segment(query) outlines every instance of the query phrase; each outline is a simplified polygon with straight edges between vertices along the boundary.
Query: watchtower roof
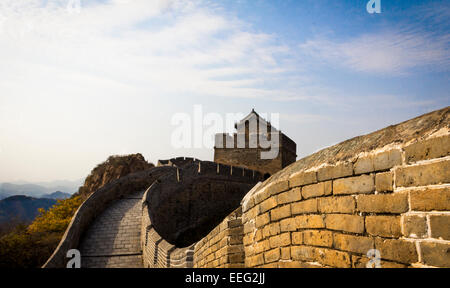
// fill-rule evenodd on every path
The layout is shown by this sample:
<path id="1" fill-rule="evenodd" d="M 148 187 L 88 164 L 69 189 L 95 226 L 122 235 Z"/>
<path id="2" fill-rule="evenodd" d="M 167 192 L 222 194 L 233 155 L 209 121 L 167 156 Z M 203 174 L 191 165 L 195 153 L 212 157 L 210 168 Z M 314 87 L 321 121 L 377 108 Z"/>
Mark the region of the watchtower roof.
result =
<path id="1" fill-rule="evenodd" d="M 275 127 L 272 126 L 271 123 L 266 120 L 262 117 L 253 109 L 252 110 L 246 117 L 245 117 L 241 120 L 235 124 L 235 128 L 238 129 L 238 127 L 242 127 L 248 121 L 252 121 L 257 120 L 259 124 L 259 125 L 263 125 L 271 128 L 273 132 L 276 131 Z"/>

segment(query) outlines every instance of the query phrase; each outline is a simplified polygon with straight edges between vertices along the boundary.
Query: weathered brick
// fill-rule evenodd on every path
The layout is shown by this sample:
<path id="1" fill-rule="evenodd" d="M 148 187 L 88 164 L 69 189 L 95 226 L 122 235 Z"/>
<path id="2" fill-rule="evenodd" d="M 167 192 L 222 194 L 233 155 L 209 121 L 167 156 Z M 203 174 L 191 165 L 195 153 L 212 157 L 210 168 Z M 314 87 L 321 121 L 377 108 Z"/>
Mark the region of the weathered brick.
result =
<path id="1" fill-rule="evenodd" d="M 297 228 L 295 218 L 288 218 L 280 221 L 280 228 L 281 232 L 291 231 L 295 231 Z"/>
<path id="2" fill-rule="evenodd" d="M 268 211 L 267 213 L 260 215 L 256 217 L 256 220 L 255 225 L 256 223 L 256 228 L 260 228 L 269 223 L 270 221 L 270 217 Z"/>
<path id="3" fill-rule="evenodd" d="M 347 213 L 351 214 L 354 213 L 356 205 L 355 202 L 354 198 L 351 196 L 344 196 L 342 197 L 329 197 L 319 198 L 319 205 L 318 205 L 320 213 Z"/>
<path id="4" fill-rule="evenodd" d="M 405 157 L 407 162 L 410 163 L 418 161 L 423 160 L 438 158 L 450 155 L 450 135 L 446 135 L 441 137 L 436 137 L 423 141 L 417 142 L 408 146 L 404 148 L 405 152 Z"/>
<path id="5" fill-rule="evenodd" d="M 401 218 L 398 216 L 366 216 L 366 230 L 368 234 L 376 236 L 389 237 L 401 237 L 402 233 L 401 232 Z"/>
<path id="6" fill-rule="evenodd" d="M 259 207 L 259 214 L 262 214 L 266 212 L 271 209 L 272 209 L 277 206 L 277 204 L 276 197 L 271 197 L 267 199 L 260 203 L 257 207 Z"/>
<path id="7" fill-rule="evenodd" d="M 446 240 L 450 240 L 450 215 L 430 215 L 430 224 L 431 234 L 432 238 L 434 238 Z"/>
<path id="8" fill-rule="evenodd" d="M 290 233 L 289 232 L 278 235 L 274 236 L 273 236 L 269 238 L 270 247 L 273 248 L 278 247 L 289 246 L 291 243 Z"/>
<path id="9" fill-rule="evenodd" d="M 266 238 L 271 236 L 280 234 L 280 223 L 278 222 L 274 222 L 276 223 L 267 224 L 269 225 L 264 226 L 263 231 L 263 237 Z"/>
<path id="10" fill-rule="evenodd" d="M 400 167 L 395 170 L 395 182 L 397 187 L 403 187 L 422 186 L 435 184 L 448 183 L 450 182 L 450 164 L 449 160 L 442 161 L 425 164 L 404 167 Z"/>
<path id="11" fill-rule="evenodd" d="M 450 211 L 450 188 L 445 187 L 443 188 L 428 188 L 421 190 L 416 190 L 410 191 L 411 210 L 416 211 Z"/>
<path id="12" fill-rule="evenodd" d="M 365 156 L 358 158 L 354 165 L 354 171 L 355 175 L 369 173 L 374 171 L 374 167 L 372 155 L 369 155 Z"/>
<path id="13" fill-rule="evenodd" d="M 301 215 L 295 217 L 296 227 L 300 229 L 322 228 L 326 227 L 325 226 L 324 222 L 323 217 L 322 215 Z"/>
<path id="14" fill-rule="evenodd" d="M 280 259 L 283 260 L 290 260 L 291 256 L 290 258 L 290 247 L 282 247 L 281 250 L 281 254 Z"/>
<path id="15" fill-rule="evenodd" d="M 279 205 L 285 204 L 293 202 L 296 202 L 301 200 L 301 195 L 300 188 L 298 187 L 296 188 L 294 188 L 286 192 L 281 193 L 277 195 L 277 201 Z"/>
<path id="16" fill-rule="evenodd" d="M 253 198 L 252 196 L 249 200 L 244 202 L 242 206 L 242 212 L 244 213 L 246 212 L 255 206 L 254 196 Z"/>
<path id="17" fill-rule="evenodd" d="M 342 194 L 349 194 L 370 193 L 375 190 L 374 179 L 373 175 L 362 175 L 360 176 L 353 177 L 338 179 L 333 182 L 333 194 L 337 195 Z"/>
<path id="18" fill-rule="evenodd" d="M 243 230 L 244 234 L 246 234 L 252 232 L 256 229 L 255 223 L 254 221 L 250 221 L 244 224 L 244 232 Z"/>
<path id="19" fill-rule="evenodd" d="M 302 187 L 302 195 L 304 199 L 315 197 L 326 195 L 330 195 L 332 192 L 332 188 L 331 181 L 326 181 L 328 182 L 322 182 L 315 184 L 309 185 Z"/>
<path id="20" fill-rule="evenodd" d="M 225 236 L 229 236 L 242 235 L 243 233 L 243 226 L 238 226 L 236 227 L 227 229 L 226 231 L 220 233 L 223 233 L 220 235 L 218 235 L 218 240 L 222 239 Z"/>
<path id="21" fill-rule="evenodd" d="M 393 173 L 391 172 L 385 172 L 383 173 L 377 173 L 375 177 L 375 179 L 376 191 L 381 192 L 393 191 Z"/>
<path id="22" fill-rule="evenodd" d="M 418 257 L 415 245 L 414 243 L 405 240 L 397 239 L 390 239 L 376 238 L 375 245 L 376 249 L 380 251 L 381 257 L 382 259 L 391 260 L 396 262 L 405 263 L 414 263 L 418 261 Z"/>
<path id="23" fill-rule="evenodd" d="M 245 259 L 245 263 L 246 267 L 254 267 L 265 264 L 264 263 L 264 258 L 263 254 L 259 254 L 251 257 L 246 257 Z"/>
<path id="24" fill-rule="evenodd" d="M 280 253 L 280 249 L 279 248 L 275 248 L 275 249 L 270 250 L 264 253 L 264 257 L 265 263 L 269 263 L 274 262 L 279 260 L 281 255 Z"/>
<path id="25" fill-rule="evenodd" d="M 349 235 L 343 234 L 339 234 L 335 233 L 333 239 L 333 247 L 337 249 L 366 255 L 369 250 L 374 248 L 374 239 L 367 237 Z"/>
<path id="26" fill-rule="evenodd" d="M 261 229 L 257 229 L 255 233 L 254 234 L 254 241 L 261 241 L 263 238 L 263 230 Z M 253 233 L 250 234 L 253 235 Z"/>
<path id="27" fill-rule="evenodd" d="M 316 171 L 304 171 L 292 175 L 290 176 L 289 181 L 290 187 L 294 187 L 301 186 L 309 184 L 316 183 L 317 181 Z"/>
<path id="28" fill-rule="evenodd" d="M 248 212 L 243 213 L 242 218 L 242 223 L 246 223 L 253 219 L 255 219 L 258 214 L 259 210 L 259 207 L 255 206 L 247 211 Z"/>
<path id="29" fill-rule="evenodd" d="M 426 217 L 423 215 L 409 215 L 407 216 L 403 216 L 403 234 L 405 237 L 414 238 L 427 238 L 428 234 L 427 232 L 427 228 Z"/>
<path id="30" fill-rule="evenodd" d="M 353 173 L 353 167 L 352 163 L 348 162 L 344 162 L 334 166 L 326 166 L 321 168 L 317 171 L 317 175 L 318 181 L 323 181 L 327 180 L 340 178 L 342 177 L 351 176 Z"/>
<path id="31" fill-rule="evenodd" d="M 219 241 L 219 247 L 222 248 L 228 245 L 229 245 L 229 235 L 228 237 L 224 237 L 223 239 Z"/>
<path id="32" fill-rule="evenodd" d="M 266 188 L 268 187 L 263 187 L 265 188 L 261 189 L 254 194 L 253 196 L 255 204 L 256 205 L 260 203 L 270 197 L 270 191 Z"/>
<path id="33" fill-rule="evenodd" d="M 274 209 L 270 211 L 271 219 L 271 221 L 276 221 L 281 219 L 286 218 L 291 216 L 291 207 L 290 205 L 286 205 Z"/>
<path id="34" fill-rule="evenodd" d="M 382 213 L 402 213 L 408 211 L 408 194 L 404 192 L 397 193 L 386 194 L 366 195 L 357 195 L 357 210 L 361 212 Z"/>
<path id="35" fill-rule="evenodd" d="M 246 234 L 243 238 L 243 244 L 246 246 L 251 245 L 254 241 L 255 240 L 254 237 L 253 233 L 248 233 L 250 234 Z"/>
<path id="36" fill-rule="evenodd" d="M 426 242 L 424 241 L 420 243 L 421 252 L 422 256 L 422 260 L 424 264 L 432 266 L 450 268 L 450 244 L 444 243 Z"/>
<path id="37" fill-rule="evenodd" d="M 331 247 L 333 244 L 333 237 L 332 232 L 328 231 L 320 230 L 306 230 L 308 231 L 303 231 L 303 244 L 308 245 L 314 246 Z"/>
<path id="38" fill-rule="evenodd" d="M 300 245 L 302 246 L 291 246 L 291 257 L 293 260 L 300 261 L 314 261 L 315 259 L 315 253 L 317 248 L 312 247 L 308 246 L 304 246 Z"/>
<path id="39" fill-rule="evenodd" d="M 259 254 L 270 249 L 270 245 L 269 240 L 265 240 L 253 244 L 255 254 Z"/>
<path id="40" fill-rule="evenodd" d="M 348 253 L 330 249 L 322 248 L 318 249 L 317 248 L 316 256 L 317 254 L 316 258 L 318 262 L 328 266 L 339 268 L 349 268 L 351 267 L 351 263 L 350 256 Z"/>
<path id="41" fill-rule="evenodd" d="M 364 233 L 364 217 L 356 215 L 338 214 L 327 214 L 325 220 L 326 228 L 331 230 L 335 230 L 356 233 Z"/>
<path id="42" fill-rule="evenodd" d="M 303 233 L 301 232 L 293 232 L 292 235 L 292 244 L 297 244 L 295 245 L 303 244 Z"/>
<path id="43" fill-rule="evenodd" d="M 314 199 L 305 200 L 291 204 L 292 212 L 293 215 L 299 214 L 314 213 L 318 212 L 318 201 L 316 198 L 312 198 Z"/>
<path id="44" fill-rule="evenodd" d="M 402 163 L 402 161 L 401 150 L 397 149 L 393 149 L 393 150 L 386 151 L 373 155 L 373 162 L 375 171 L 387 170 L 395 166 L 403 164 Z"/>
<path id="45" fill-rule="evenodd" d="M 228 228 L 234 228 L 242 225 L 242 221 L 241 218 L 236 218 L 238 219 L 231 219 L 227 222 L 223 222 L 226 223 L 227 223 Z"/>
<path id="46" fill-rule="evenodd" d="M 229 245 L 242 244 L 242 241 L 243 235 L 233 235 L 228 237 L 229 239 L 229 243 L 228 243 Z"/>
<path id="47" fill-rule="evenodd" d="M 268 191 L 269 191 L 270 195 L 275 195 L 281 192 L 289 190 L 289 181 L 287 180 L 283 180 L 278 182 L 277 182 L 267 187 Z"/>

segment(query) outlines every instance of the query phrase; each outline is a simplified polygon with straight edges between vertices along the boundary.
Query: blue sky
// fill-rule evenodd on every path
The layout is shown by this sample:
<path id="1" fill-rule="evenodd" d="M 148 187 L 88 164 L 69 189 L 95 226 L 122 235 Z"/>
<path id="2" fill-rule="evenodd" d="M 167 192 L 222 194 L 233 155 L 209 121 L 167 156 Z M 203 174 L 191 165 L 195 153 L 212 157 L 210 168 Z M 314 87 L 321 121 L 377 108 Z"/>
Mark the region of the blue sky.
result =
<path id="1" fill-rule="evenodd" d="M 81 1 L 80 11 L 67 9 L 68 0 L 5 0 L 0 3 L 0 162 L 0 181 L 74 179 L 85 177 L 94 166 L 110 155 L 141 152 L 150 161 L 178 156 L 191 156 L 211 161 L 213 154 L 209 147 L 177 149 L 171 144 L 171 135 L 176 127 L 170 124 L 173 115 L 178 112 L 193 114 L 193 104 L 201 104 L 205 113 L 248 113 L 253 107 L 259 112 L 280 114 L 280 129 L 297 142 L 299 158 L 346 139 L 373 131 L 449 105 L 450 29 L 450 5 L 448 1 L 413 1 L 381 0 L 381 14 L 368 14 L 366 8 L 367 0 L 345 1 L 307 0 L 303 1 L 209 1 L 145 0 Z"/>

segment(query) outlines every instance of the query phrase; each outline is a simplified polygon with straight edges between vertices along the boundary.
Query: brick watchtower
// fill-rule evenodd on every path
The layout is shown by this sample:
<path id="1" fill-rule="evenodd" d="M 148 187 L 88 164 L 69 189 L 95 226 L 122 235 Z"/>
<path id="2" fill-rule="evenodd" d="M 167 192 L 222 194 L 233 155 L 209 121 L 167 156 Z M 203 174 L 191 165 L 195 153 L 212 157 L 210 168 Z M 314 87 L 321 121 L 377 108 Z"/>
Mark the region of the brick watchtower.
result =
<path id="1" fill-rule="evenodd" d="M 252 109 L 251 113 L 235 125 L 236 132 L 232 135 L 226 134 L 217 134 L 215 139 L 214 156 L 214 162 L 228 165 L 237 166 L 259 171 L 267 177 L 296 161 L 296 143 L 288 137 L 275 128 Z"/>

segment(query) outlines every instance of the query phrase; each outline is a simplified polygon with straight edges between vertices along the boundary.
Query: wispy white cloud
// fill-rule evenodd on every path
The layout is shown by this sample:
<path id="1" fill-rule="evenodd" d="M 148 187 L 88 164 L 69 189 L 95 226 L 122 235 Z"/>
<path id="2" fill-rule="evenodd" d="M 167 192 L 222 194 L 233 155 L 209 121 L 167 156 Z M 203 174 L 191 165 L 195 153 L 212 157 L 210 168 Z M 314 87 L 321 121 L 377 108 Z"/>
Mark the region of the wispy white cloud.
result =
<path id="1" fill-rule="evenodd" d="M 392 30 L 376 33 L 364 34 L 350 39 L 346 41 L 341 41 L 323 38 L 312 39 L 300 45 L 301 52 L 333 65 L 351 69 L 355 71 L 382 74 L 403 74 L 408 73 L 413 69 L 418 68 L 441 71 L 443 70 L 447 71 L 450 66 L 450 34 L 440 35 L 435 35 L 426 32 L 413 29 L 407 30 Z"/>
<path id="2" fill-rule="evenodd" d="M 52 86 L 53 78 L 39 76 L 49 67 L 56 70 L 58 75 L 82 74 L 83 78 L 87 75 L 93 78 L 103 78 L 102 89 L 111 90 L 104 84 L 106 79 L 135 88 L 140 88 L 142 93 L 148 93 L 150 86 L 153 93 L 192 93 L 232 97 L 265 97 L 274 94 L 273 90 L 254 84 L 269 83 L 274 74 L 284 73 L 287 69 L 277 61 L 277 55 L 289 53 L 289 47 L 276 44 L 274 36 L 269 34 L 248 32 L 245 23 L 218 14 L 214 9 L 204 5 L 198 5 L 199 1 L 181 1 L 171 0 L 147 1 L 143 0 L 129 1 L 119 0 L 81 7 L 81 13 L 68 13 L 66 7 L 67 1 L 50 1 L 44 6 L 39 5 L 40 1 L 7 0 L 2 2 L 2 25 L 0 29 L 0 62 L 9 64 L 13 71 L 0 69 L 0 76 L 19 86 L 24 84 L 24 78 L 28 80 L 33 77 L 39 78 L 40 87 L 47 89 Z M 278 96 L 288 95 L 290 91 L 276 90 Z M 26 62 L 27 69 L 16 69 L 21 62 Z"/>

